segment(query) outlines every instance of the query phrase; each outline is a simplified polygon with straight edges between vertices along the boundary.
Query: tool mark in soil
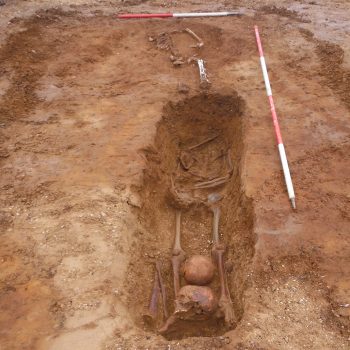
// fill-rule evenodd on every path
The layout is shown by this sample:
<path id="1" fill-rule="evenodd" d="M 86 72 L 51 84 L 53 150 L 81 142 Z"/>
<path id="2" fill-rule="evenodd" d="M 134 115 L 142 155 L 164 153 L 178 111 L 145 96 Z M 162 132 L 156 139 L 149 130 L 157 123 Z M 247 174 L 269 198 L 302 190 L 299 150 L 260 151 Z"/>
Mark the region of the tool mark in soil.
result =
<path id="1" fill-rule="evenodd" d="M 29 114 L 41 100 L 34 91 L 40 78 L 45 74 L 49 59 L 56 59 L 59 54 L 59 50 L 58 46 L 59 40 L 46 35 L 45 30 L 48 31 L 47 26 L 62 16 L 68 15 L 64 12 L 51 10 L 53 11 L 38 11 L 36 15 L 25 20 L 19 19 L 14 19 L 12 23 L 19 22 L 25 29 L 21 31 L 11 34 L 8 38 L 5 45 L 1 47 L 0 54 L 0 59 L 3 63 L 2 72 L 11 76 L 11 84 L 2 98 L 0 109 L 0 122 L 6 122 L 22 118 Z"/>
<path id="2" fill-rule="evenodd" d="M 282 17 L 289 18 L 298 22 L 307 23 L 310 21 L 304 19 L 299 15 L 297 11 L 293 11 L 288 9 L 284 7 L 280 7 L 268 5 L 265 6 L 261 7 L 260 10 L 261 11 L 265 14 L 274 14 L 278 15 Z"/>
<path id="3" fill-rule="evenodd" d="M 344 50 L 339 45 L 325 41 L 316 39 L 311 31 L 301 28 L 300 32 L 305 39 L 315 44 L 315 49 L 316 53 L 319 58 L 321 67 L 319 72 L 320 76 L 324 77 L 326 85 L 336 93 L 344 103 L 349 110 L 350 108 L 350 70 L 345 68 L 343 64 L 344 62 Z"/>
<path id="4" fill-rule="evenodd" d="M 24 29 L 10 35 L 5 43 L 0 49 L 0 60 L 3 64 L 0 70 L 1 75 L 8 78 L 12 83 L 1 97 L 0 106 L 0 123 L 8 123 L 12 121 L 23 121 L 41 103 L 46 101 L 35 92 L 40 86 L 40 79 L 46 75 L 54 67 L 58 56 L 63 61 L 65 53 L 80 46 L 80 50 L 69 63 L 50 73 L 62 80 L 59 84 L 63 85 L 63 78 L 77 74 L 82 67 L 89 69 L 95 63 L 111 55 L 114 44 L 119 42 L 120 37 L 114 31 L 109 35 L 110 42 L 109 46 L 97 43 L 95 38 L 91 38 L 91 42 L 82 40 L 81 30 L 74 30 L 74 21 L 80 19 L 75 11 L 67 12 L 56 9 L 52 9 L 44 11 L 38 11 L 31 17 L 27 19 L 20 19 L 16 18 L 11 22 L 20 25 Z M 72 31 L 62 31 L 66 24 L 61 24 L 64 20 L 72 26 Z M 87 32 L 91 32 L 90 23 L 81 21 Z"/>
<path id="5" fill-rule="evenodd" d="M 211 234 L 213 215 L 207 205 L 208 193 L 219 192 L 224 196 L 219 205 L 222 213 L 220 224 L 220 238 L 228 247 L 224 258 L 228 278 L 229 290 L 237 320 L 241 320 L 244 310 L 243 295 L 248 283 L 247 275 L 254 252 L 255 237 L 253 231 L 253 209 L 251 201 L 245 196 L 241 180 L 241 170 L 243 154 L 243 122 L 244 102 L 235 92 L 230 97 L 217 94 L 199 95 L 186 99 L 175 104 L 169 102 L 164 109 L 164 115 L 158 126 L 154 144 L 143 151 L 147 159 L 143 186 L 140 192 L 143 204 L 139 214 L 140 221 L 145 229 L 135 239 L 133 258 L 128 270 L 126 285 L 129 307 L 137 326 L 148 328 L 143 322 L 141 317 L 149 303 L 155 270 L 154 265 L 155 260 L 160 261 L 164 280 L 168 296 L 168 310 L 173 311 L 174 289 L 171 262 L 171 253 L 175 235 L 175 211 L 181 209 L 182 213 L 182 234 L 181 243 L 187 257 L 198 254 L 210 256 L 212 247 Z M 226 326 L 223 319 L 212 318 L 206 321 L 181 321 L 165 335 L 169 339 L 178 339 L 191 336 L 213 336 L 224 333 L 237 325 Z M 218 270 L 210 286 L 218 297 L 220 293 Z M 150 328 L 155 331 L 164 324 L 164 320 L 159 309 L 156 325 Z M 184 285 L 183 276 L 180 284 Z"/>

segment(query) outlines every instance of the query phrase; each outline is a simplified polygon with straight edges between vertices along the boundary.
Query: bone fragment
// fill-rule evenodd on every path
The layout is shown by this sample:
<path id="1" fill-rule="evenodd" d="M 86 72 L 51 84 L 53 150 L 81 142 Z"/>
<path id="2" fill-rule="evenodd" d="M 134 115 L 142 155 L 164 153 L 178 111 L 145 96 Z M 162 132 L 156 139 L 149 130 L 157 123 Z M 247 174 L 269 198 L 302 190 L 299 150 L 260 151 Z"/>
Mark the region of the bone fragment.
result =
<path id="1" fill-rule="evenodd" d="M 180 163 L 184 170 L 188 170 L 194 163 L 195 162 L 195 158 L 190 154 L 192 153 L 186 152 L 181 152 L 179 159 Z"/>
<path id="2" fill-rule="evenodd" d="M 174 66 L 180 66 L 184 64 L 185 64 L 185 62 L 183 58 L 181 57 L 179 58 L 177 58 L 174 60 L 172 62 Z"/>
<path id="3" fill-rule="evenodd" d="M 197 62 L 198 59 L 197 54 L 196 54 L 192 56 L 187 59 L 187 63 L 189 64 L 193 62 Z"/>

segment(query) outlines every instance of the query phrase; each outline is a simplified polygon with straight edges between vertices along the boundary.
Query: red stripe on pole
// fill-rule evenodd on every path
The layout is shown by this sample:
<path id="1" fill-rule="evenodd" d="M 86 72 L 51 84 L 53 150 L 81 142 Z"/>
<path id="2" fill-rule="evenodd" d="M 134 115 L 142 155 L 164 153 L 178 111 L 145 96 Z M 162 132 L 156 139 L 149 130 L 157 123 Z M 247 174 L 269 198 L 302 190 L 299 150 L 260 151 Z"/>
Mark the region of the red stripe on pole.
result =
<path id="1" fill-rule="evenodd" d="M 277 141 L 278 144 L 282 144 L 283 143 L 280 129 L 276 111 L 275 108 L 274 101 L 272 96 L 268 96 L 271 110 L 274 127 Z"/>
<path id="2" fill-rule="evenodd" d="M 259 33 L 258 28 L 258 26 L 256 26 L 254 27 L 255 31 L 256 39 L 258 47 L 258 49 L 260 57 L 263 57 L 264 55 L 261 42 Z"/>
<path id="3" fill-rule="evenodd" d="M 149 14 L 121 14 L 117 15 L 117 18 L 124 19 L 143 18 L 164 18 L 173 17 L 173 14 L 171 13 L 153 13 Z"/>

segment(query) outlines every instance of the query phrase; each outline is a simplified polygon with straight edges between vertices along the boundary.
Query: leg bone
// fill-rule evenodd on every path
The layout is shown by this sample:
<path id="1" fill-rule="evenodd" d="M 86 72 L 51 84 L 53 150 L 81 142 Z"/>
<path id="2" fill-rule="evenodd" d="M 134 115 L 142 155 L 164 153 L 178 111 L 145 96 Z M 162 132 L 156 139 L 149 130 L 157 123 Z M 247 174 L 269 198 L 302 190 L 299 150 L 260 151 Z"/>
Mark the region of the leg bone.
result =
<path id="1" fill-rule="evenodd" d="M 175 298 L 176 298 L 180 289 L 180 268 L 181 264 L 185 259 L 185 253 L 183 249 L 181 247 L 181 215 L 181 211 L 177 210 L 176 213 L 176 232 L 174 245 L 172 255 L 172 262 L 174 278 L 174 284 Z"/>
<path id="2" fill-rule="evenodd" d="M 157 277 L 158 275 L 159 285 L 162 297 L 163 310 L 164 318 L 166 319 L 168 318 L 167 303 L 167 299 L 165 287 L 161 273 L 161 269 L 159 261 L 156 262 Z"/>
<path id="3" fill-rule="evenodd" d="M 179 294 L 180 286 L 180 267 L 182 263 L 185 259 L 185 253 L 181 246 L 181 211 L 176 209 L 176 231 L 175 238 L 172 255 L 172 262 L 174 282 L 175 302 L 176 305 L 176 300 Z M 159 334 L 164 334 L 168 331 L 169 327 L 175 323 L 178 318 L 173 314 L 168 318 L 163 326 L 159 330 Z"/>
<path id="4" fill-rule="evenodd" d="M 220 243 L 219 234 L 219 227 L 220 209 L 215 203 L 220 200 L 220 196 L 216 194 L 211 194 L 208 201 L 212 203 L 213 219 L 213 246 L 212 253 L 213 257 L 216 261 L 218 268 L 220 281 L 221 293 L 219 301 L 219 307 L 224 315 L 226 324 L 233 324 L 236 320 L 230 295 L 228 285 L 226 273 L 224 265 L 224 255 L 226 248 L 224 244 Z"/>
<path id="5" fill-rule="evenodd" d="M 152 293 L 149 306 L 147 312 L 145 312 L 142 316 L 144 321 L 150 324 L 154 323 L 157 317 L 158 305 L 159 291 L 159 283 L 158 274 L 156 271 L 154 281 L 154 285 L 152 291 Z"/>

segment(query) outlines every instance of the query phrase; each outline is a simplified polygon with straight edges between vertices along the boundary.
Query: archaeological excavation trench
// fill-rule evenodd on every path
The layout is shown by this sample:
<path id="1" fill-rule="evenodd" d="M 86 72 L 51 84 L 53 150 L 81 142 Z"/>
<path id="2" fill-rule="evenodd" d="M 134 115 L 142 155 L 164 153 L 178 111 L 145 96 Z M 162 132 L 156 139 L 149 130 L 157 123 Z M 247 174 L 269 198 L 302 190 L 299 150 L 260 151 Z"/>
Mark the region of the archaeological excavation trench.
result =
<path id="1" fill-rule="evenodd" d="M 143 151 L 147 161 L 143 185 L 140 191 L 142 206 L 138 215 L 143 228 L 136 236 L 133 248 L 133 257 L 128 269 L 126 285 L 129 310 L 137 326 L 157 332 L 169 339 L 179 339 L 190 336 L 212 336 L 222 334 L 236 326 L 244 312 L 243 294 L 249 282 L 247 277 L 254 251 L 253 217 L 252 202 L 245 196 L 241 180 L 241 170 L 243 158 L 243 128 L 244 102 L 235 92 L 227 96 L 216 94 L 201 94 L 176 103 L 168 103 L 164 109 L 164 114 L 158 125 L 154 143 Z M 166 293 L 166 308 L 169 314 L 164 316 L 161 290 L 153 289 L 159 300 L 156 314 L 150 317 L 148 308 L 153 286 L 158 286 L 155 265 L 158 261 Z M 175 235 L 179 230 L 181 237 L 181 248 L 186 258 L 201 255 L 193 270 L 187 270 L 178 252 L 173 252 Z M 177 256 L 173 262 L 180 263 L 179 274 L 180 287 L 187 285 L 198 285 L 175 290 L 176 279 L 172 262 L 173 257 Z M 213 239 L 214 213 L 219 214 L 219 243 Z M 214 266 L 214 276 L 207 278 L 203 261 Z M 197 272 L 204 281 L 198 283 L 190 276 L 197 269 L 205 271 Z M 223 261 L 221 273 L 219 263 L 223 252 Z M 226 299 L 221 297 L 226 293 Z"/>

